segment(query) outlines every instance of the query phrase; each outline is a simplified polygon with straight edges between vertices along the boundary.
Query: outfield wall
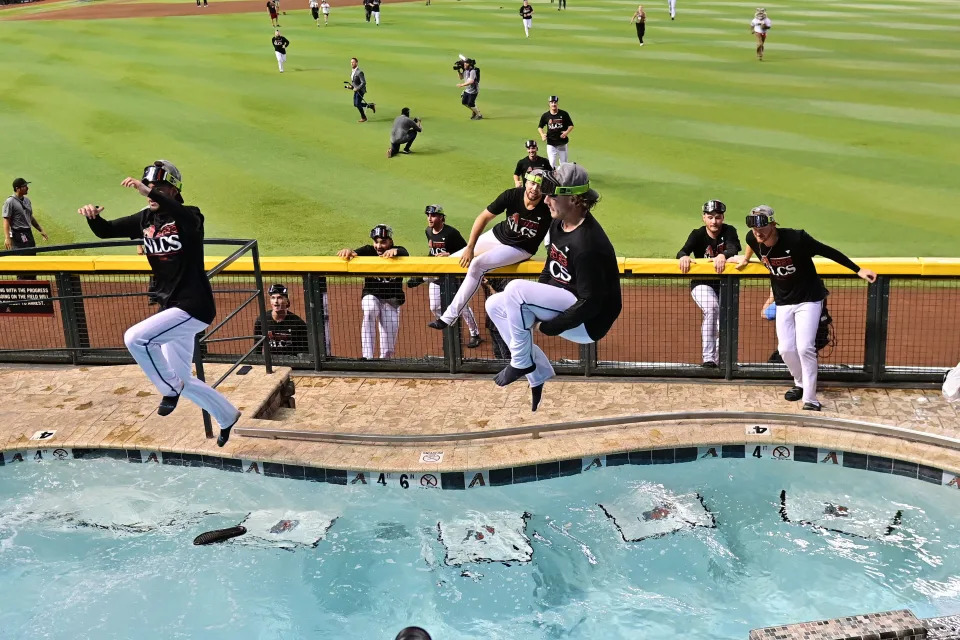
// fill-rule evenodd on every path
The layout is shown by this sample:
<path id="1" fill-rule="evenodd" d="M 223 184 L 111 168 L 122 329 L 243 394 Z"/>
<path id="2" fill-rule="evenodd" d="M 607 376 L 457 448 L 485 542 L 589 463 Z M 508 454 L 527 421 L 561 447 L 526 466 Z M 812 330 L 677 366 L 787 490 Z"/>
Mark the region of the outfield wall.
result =
<path id="1" fill-rule="evenodd" d="M 621 258 L 624 311 L 609 335 L 595 345 L 581 346 L 541 334 L 535 337 L 561 374 L 728 378 L 789 378 L 784 365 L 767 362 L 776 345 L 774 323 L 761 318 L 761 308 L 769 293 L 767 271 L 755 262 L 739 273 L 730 267 L 721 278 L 720 357 L 717 370 L 701 368 L 701 312 L 690 296 L 689 279 L 713 275 L 712 264 L 703 259 L 682 276 L 674 260 Z M 261 259 L 265 287 L 280 281 L 289 287 L 292 311 L 307 321 L 309 335 L 298 356 L 275 356 L 273 362 L 301 369 L 354 371 L 495 372 L 504 365 L 494 350 L 483 306 L 482 291 L 470 303 L 485 339 L 478 348 L 468 349 L 465 327 L 436 331 L 425 326 L 433 317 L 428 305 L 428 286 L 406 289 L 395 356 L 385 361 L 360 359 L 360 289 L 365 275 L 428 276 L 447 283 L 445 295 L 451 297 L 456 275 L 463 272 L 455 258 L 358 258 L 348 262 L 336 257 L 282 257 Z M 821 379 L 869 382 L 896 381 L 934 382 L 960 357 L 960 259 L 926 258 L 858 259 L 857 263 L 880 274 L 876 283 L 869 284 L 829 260 L 816 263 L 830 293 L 827 304 L 834 322 L 835 344 L 821 351 Z M 149 273 L 145 258 L 137 256 L 40 256 L 0 258 L 0 285 L 7 286 L 15 275 L 35 273 L 54 298 L 45 314 L 0 313 L 0 361 L 32 362 L 115 363 L 131 361 L 123 346 L 123 330 L 155 311 L 145 298 Z M 251 347 L 257 310 L 249 306 L 227 322 L 216 338 L 243 338 L 207 345 L 207 360 L 232 361 Z M 221 319 L 248 297 L 253 282 L 251 260 L 240 260 L 212 279 Z M 528 261 L 490 274 L 505 278 L 537 278 L 543 262 Z M 220 261 L 208 257 L 208 268 Z"/>

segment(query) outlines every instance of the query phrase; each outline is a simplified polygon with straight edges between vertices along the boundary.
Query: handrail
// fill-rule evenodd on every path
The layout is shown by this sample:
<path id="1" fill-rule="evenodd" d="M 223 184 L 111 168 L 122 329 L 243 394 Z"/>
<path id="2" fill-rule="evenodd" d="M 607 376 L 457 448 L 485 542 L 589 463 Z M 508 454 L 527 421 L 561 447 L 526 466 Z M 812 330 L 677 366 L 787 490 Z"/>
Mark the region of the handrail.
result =
<path id="1" fill-rule="evenodd" d="M 850 431 L 897 437 L 902 439 L 960 450 L 960 439 L 953 438 L 865 421 L 839 418 L 810 416 L 800 414 L 746 411 L 682 411 L 643 414 L 593 419 L 570 422 L 529 425 L 485 431 L 414 435 L 358 434 L 238 427 L 234 433 L 248 437 L 290 440 L 409 444 L 475 440 L 523 435 L 531 435 L 536 439 L 543 433 L 642 423 L 706 420 L 788 423 L 802 426 L 839 428 Z"/>

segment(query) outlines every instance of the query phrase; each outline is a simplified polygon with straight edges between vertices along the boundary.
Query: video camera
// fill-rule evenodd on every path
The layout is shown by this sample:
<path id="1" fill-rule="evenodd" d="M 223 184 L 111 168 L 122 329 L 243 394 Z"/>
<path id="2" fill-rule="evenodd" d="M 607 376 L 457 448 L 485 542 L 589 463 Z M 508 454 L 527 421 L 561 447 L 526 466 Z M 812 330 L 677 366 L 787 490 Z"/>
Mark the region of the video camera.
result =
<path id="1" fill-rule="evenodd" d="M 462 74 L 464 70 L 464 65 L 469 62 L 471 65 L 475 66 L 476 63 L 475 60 L 468 58 L 462 54 L 459 54 L 458 59 L 453 66 L 453 70 L 458 72 Z"/>
<path id="2" fill-rule="evenodd" d="M 350 90 L 354 89 L 351 81 L 343 81 L 344 90 L 345 89 Z"/>

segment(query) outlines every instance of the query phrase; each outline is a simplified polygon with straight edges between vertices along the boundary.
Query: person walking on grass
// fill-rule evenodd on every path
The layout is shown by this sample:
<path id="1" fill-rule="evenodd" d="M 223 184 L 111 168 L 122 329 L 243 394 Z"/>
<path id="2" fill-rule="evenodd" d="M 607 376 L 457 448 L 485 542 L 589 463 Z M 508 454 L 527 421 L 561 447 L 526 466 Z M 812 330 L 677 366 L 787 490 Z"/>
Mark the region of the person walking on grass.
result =
<path id="1" fill-rule="evenodd" d="M 750 27 L 755 36 L 757 45 L 756 49 L 756 53 L 758 61 L 762 61 L 764 52 L 765 43 L 767 32 L 772 26 L 772 21 L 768 18 L 764 8 L 757 8 L 755 15 Z"/>
<path id="2" fill-rule="evenodd" d="M 639 5 L 637 10 L 631 19 L 631 22 L 636 24 L 637 35 L 641 47 L 644 46 L 645 25 L 646 15 L 641 4 Z"/>

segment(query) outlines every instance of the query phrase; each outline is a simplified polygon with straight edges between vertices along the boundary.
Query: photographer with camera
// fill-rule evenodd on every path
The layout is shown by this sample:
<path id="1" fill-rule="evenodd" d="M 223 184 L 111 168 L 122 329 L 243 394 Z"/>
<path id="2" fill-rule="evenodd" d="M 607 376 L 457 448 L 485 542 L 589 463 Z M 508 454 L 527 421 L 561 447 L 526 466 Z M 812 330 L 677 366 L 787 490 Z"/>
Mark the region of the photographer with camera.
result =
<path id="1" fill-rule="evenodd" d="M 461 54 L 458 61 L 454 64 L 453 68 L 458 74 L 460 79 L 464 81 L 456 86 L 463 89 L 460 102 L 465 106 L 470 109 L 472 113 L 471 120 L 482 120 L 482 115 L 476 107 L 476 100 L 478 96 L 480 75 L 475 60 L 466 57 Z"/>
<path id="2" fill-rule="evenodd" d="M 404 107 L 401 111 L 401 115 L 394 120 L 390 140 L 390 147 L 387 152 L 387 157 L 391 158 L 397 155 L 400 151 L 400 145 L 406 143 L 402 153 L 407 154 L 411 154 L 411 145 L 416 138 L 418 133 L 422 131 L 422 126 L 420 118 L 410 119 L 410 108 Z"/>
<path id="3" fill-rule="evenodd" d="M 366 103 L 363 98 L 366 92 L 366 84 L 364 72 L 358 67 L 358 59 L 354 57 L 355 58 L 351 58 L 351 68 L 352 68 L 350 80 L 344 82 L 344 88 L 353 91 L 353 103 L 360 113 L 361 118 L 358 122 L 363 123 L 368 120 L 364 111 L 364 107 L 369 107 L 373 113 L 377 113 L 375 103 Z"/>

